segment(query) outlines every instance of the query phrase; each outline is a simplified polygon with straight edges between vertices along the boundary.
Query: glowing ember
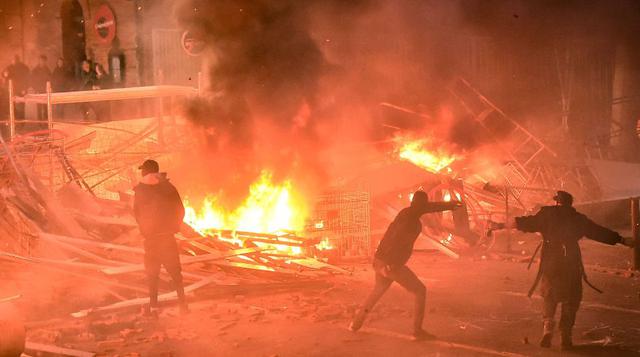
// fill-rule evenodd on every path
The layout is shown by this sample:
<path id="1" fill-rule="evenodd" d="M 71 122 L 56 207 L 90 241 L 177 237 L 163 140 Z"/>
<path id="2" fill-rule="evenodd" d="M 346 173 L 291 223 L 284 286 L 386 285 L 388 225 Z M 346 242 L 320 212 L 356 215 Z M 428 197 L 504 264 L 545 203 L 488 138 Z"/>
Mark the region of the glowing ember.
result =
<path id="1" fill-rule="evenodd" d="M 267 171 L 263 171 L 257 181 L 250 186 L 249 195 L 239 207 L 230 211 L 220 205 L 217 197 L 210 195 L 206 197 L 199 209 L 194 208 L 188 200 L 184 200 L 185 208 L 185 222 L 198 232 L 207 235 L 213 235 L 220 230 L 232 230 L 278 234 L 284 232 L 301 232 L 304 227 L 306 216 L 306 205 L 293 191 L 291 182 L 287 180 L 277 185 L 272 180 L 272 174 Z"/>
<path id="2" fill-rule="evenodd" d="M 428 139 L 423 139 L 411 140 L 399 136 L 395 138 L 397 145 L 397 151 L 401 159 L 408 161 L 430 172 L 437 173 L 446 168 L 450 165 L 457 159 L 456 155 L 452 154 L 441 148 L 432 148 L 436 146 Z"/>

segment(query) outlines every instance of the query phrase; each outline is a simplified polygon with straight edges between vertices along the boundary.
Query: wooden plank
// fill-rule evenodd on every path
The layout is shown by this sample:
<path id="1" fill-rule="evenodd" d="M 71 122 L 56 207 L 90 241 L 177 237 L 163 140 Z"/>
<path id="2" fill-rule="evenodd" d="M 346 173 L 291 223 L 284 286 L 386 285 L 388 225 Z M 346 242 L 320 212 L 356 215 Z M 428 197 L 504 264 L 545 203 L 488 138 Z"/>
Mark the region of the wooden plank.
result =
<path id="1" fill-rule="evenodd" d="M 179 96 L 193 96 L 197 95 L 197 90 L 192 87 L 172 85 L 161 85 L 157 86 L 134 87 L 83 91 L 59 92 L 50 94 L 50 100 L 52 104 L 63 104 L 121 100 L 152 98 Z M 47 104 L 47 94 L 28 94 L 23 97 L 16 97 L 16 102 L 25 102 Z"/>
<path id="2" fill-rule="evenodd" d="M 200 262 L 204 262 L 222 259 L 233 256 L 256 252 L 263 250 L 265 248 L 244 248 L 225 252 L 221 252 L 214 254 L 208 254 L 196 256 L 182 256 L 180 260 L 182 265 Z M 113 275 L 138 271 L 144 271 L 144 264 L 133 264 L 117 267 L 111 267 L 102 269 L 102 272 L 108 275 Z"/>
<path id="3" fill-rule="evenodd" d="M 72 313 L 71 316 L 78 318 L 87 316 L 91 313 L 115 310 L 125 308 L 139 306 L 149 303 L 149 297 L 143 297 L 119 302 L 105 306 L 89 309 L 87 309 Z M 208 277 L 185 287 L 185 293 L 189 293 L 209 284 L 215 281 L 215 277 Z M 157 301 L 161 302 L 177 300 L 177 295 L 175 291 L 168 293 L 160 294 Z"/>
<path id="4" fill-rule="evenodd" d="M 22 297 L 22 295 L 20 294 L 16 294 L 18 295 L 15 295 L 3 298 L 0 298 L 0 303 L 4 303 L 13 301 L 18 299 Z"/>
<path id="5" fill-rule="evenodd" d="M 351 275 L 351 272 L 336 266 L 323 262 L 313 258 L 302 258 L 298 259 L 291 259 L 290 262 L 309 268 L 314 269 L 327 269 L 346 274 Z"/>
<path id="6" fill-rule="evenodd" d="M 102 224 L 103 225 L 114 225 L 119 226 L 130 227 L 134 228 L 138 226 L 136 220 L 131 216 L 124 216 L 120 217 L 99 215 L 91 214 L 72 209 L 66 210 L 76 218 L 94 225 Z"/>
<path id="7" fill-rule="evenodd" d="M 92 357 L 96 355 L 95 353 L 60 347 L 56 346 L 33 342 L 27 341 L 25 344 L 25 349 L 28 351 L 41 352 L 45 352 L 63 356 L 84 357 Z"/>
<path id="8" fill-rule="evenodd" d="M 110 249 L 117 250 L 134 253 L 144 254 L 144 249 L 140 248 L 128 246 L 117 244 L 93 241 L 93 240 L 77 238 L 54 234 L 40 232 L 39 238 L 42 239 L 58 240 L 64 242 L 97 247 L 106 249 Z"/>
<path id="9" fill-rule="evenodd" d="M 80 248 L 73 246 L 72 244 L 53 239 L 47 241 L 54 244 L 68 251 L 78 254 L 78 255 L 92 260 L 96 262 L 105 264 L 109 265 L 113 265 L 126 264 L 126 262 L 121 262 L 108 259 L 84 250 Z"/>
<path id="10" fill-rule="evenodd" d="M 35 188 L 29 185 L 32 194 L 39 196 L 45 207 L 47 212 L 46 216 L 54 222 L 56 227 L 64 231 L 64 233 L 79 237 L 88 236 L 86 232 L 74 219 L 67 215 L 65 210 L 57 200 L 34 173 L 25 168 L 21 168 L 23 172 L 28 179 L 35 187 Z"/>
<path id="11" fill-rule="evenodd" d="M 33 257 L 24 257 L 16 254 L 4 252 L 0 251 L 0 258 L 15 260 L 20 260 L 35 263 L 39 263 L 59 265 L 69 266 L 70 267 L 87 269 L 100 271 L 100 270 L 108 268 L 108 266 L 89 263 L 56 260 L 52 259 L 41 258 Z"/>

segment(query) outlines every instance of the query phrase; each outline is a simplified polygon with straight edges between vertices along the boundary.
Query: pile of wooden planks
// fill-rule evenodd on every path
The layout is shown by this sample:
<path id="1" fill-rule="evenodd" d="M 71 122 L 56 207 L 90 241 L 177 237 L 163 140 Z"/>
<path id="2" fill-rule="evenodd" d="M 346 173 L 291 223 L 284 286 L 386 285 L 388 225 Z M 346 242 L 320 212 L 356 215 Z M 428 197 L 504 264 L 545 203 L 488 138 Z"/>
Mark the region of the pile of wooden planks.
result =
<path id="1" fill-rule="evenodd" d="M 143 243 L 129 205 L 125 202 L 99 198 L 77 182 L 71 181 L 55 193 L 51 192 L 33 171 L 16 158 L 10 147 L 4 144 L 4 155 L 0 155 L 0 220 L 4 220 L 0 233 L 0 259 L 20 264 L 32 265 L 76 279 L 80 288 L 85 283 L 97 283 L 108 292 L 108 303 L 95 301 L 93 306 L 79 306 L 72 316 L 81 317 L 96 312 L 137 307 L 148 302 L 143 261 L 144 255 Z M 279 235 L 250 232 L 220 231 L 210 236 L 201 235 L 185 224 L 181 233 L 177 234 L 186 292 L 191 293 L 213 287 L 226 287 L 233 291 L 245 284 L 267 288 L 271 283 L 281 287 L 283 283 L 302 284 L 316 282 L 336 273 L 349 272 L 313 258 L 315 241 L 289 234 Z M 177 299 L 167 275 L 162 275 L 160 302 Z M 200 296 L 212 296 L 205 292 Z M 16 231 L 25 233 L 16 235 Z"/>

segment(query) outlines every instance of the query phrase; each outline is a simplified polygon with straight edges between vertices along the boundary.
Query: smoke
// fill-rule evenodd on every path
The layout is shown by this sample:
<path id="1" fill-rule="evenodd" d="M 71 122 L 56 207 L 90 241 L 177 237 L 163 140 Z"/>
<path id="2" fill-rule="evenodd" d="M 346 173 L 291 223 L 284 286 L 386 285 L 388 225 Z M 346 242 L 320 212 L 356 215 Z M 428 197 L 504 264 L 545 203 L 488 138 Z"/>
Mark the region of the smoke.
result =
<path id="1" fill-rule="evenodd" d="M 561 2 L 481 1 L 284 0 L 280 1 L 183 0 L 176 5 L 175 14 L 182 27 L 200 35 L 208 45 L 206 60 L 207 94 L 187 107 L 187 115 L 198 128 L 207 148 L 201 155 L 218 180 L 230 181 L 219 186 L 236 185 L 245 177 L 255 177 L 258 170 L 269 168 L 282 175 L 300 177 L 311 186 L 324 188 L 362 165 L 362 157 L 389 149 L 374 143 L 384 142 L 390 135 L 389 126 L 421 132 L 427 131 L 465 151 L 475 151 L 491 142 L 447 90 L 447 86 L 456 75 L 466 77 L 501 108 L 542 131 L 558 124 L 559 84 L 554 54 L 560 44 L 569 41 L 588 49 L 628 42 L 638 25 L 637 3 L 630 1 Z M 423 113 L 418 116 L 380 107 L 380 102 L 390 102 Z M 233 172 L 233 178 L 220 172 Z"/>

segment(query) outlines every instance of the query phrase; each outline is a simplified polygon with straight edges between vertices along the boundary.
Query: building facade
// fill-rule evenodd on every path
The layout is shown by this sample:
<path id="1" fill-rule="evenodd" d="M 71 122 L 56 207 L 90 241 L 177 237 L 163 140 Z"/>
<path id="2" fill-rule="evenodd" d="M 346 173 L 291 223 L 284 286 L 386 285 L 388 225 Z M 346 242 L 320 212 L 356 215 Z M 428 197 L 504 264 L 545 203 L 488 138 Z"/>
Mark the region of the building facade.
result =
<path id="1" fill-rule="evenodd" d="M 82 61 L 86 59 L 100 64 L 109 71 L 115 86 L 134 86 L 164 83 L 194 85 L 200 65 L 199 58 L 188 55 L 182 45 L 183 30 L 179 28 L 173 16 L 174 1 L 166 0 L 16 0 L 0 5 L 0 59 L 0 67 L 6 66 L 18 54 L 29 67 L 33 67 L 40 55 L 47 55 L 50 68 L 54 66 L 57 58 L 64 58 L 68 66 L 77 71 Z"/>

